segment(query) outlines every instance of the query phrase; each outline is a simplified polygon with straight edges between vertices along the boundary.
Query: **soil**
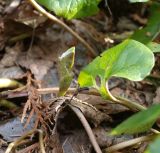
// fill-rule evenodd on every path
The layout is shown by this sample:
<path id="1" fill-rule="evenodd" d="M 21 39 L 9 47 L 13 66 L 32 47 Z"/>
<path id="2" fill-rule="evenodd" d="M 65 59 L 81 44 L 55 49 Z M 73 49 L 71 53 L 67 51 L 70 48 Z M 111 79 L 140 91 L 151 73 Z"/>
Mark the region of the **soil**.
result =
<path id="1" fill-rule="evenodd" d="M 37 11 L 33 7 L 27 0 L 0 0 L 0 79 L 8 79 L 12 82 L 7 86 L 0 87 L 0 153 L 5 152 L 11 142 L 15 142 L 16 146 L 12 150 L 19 153 L 38 152 L 42 152 L 42 147 L 39 142 L 44 144 L 46 153 L 94 153 L 94 147 L 90 140 L 82 123 L 72 109 L 73 106 L 79 109 L 83 113 L 91 128 L 101 149 L 105 152 L 105 149 L 116 144 L 136 138 L 147 134 L 112 136 L 109 133 L 114 127 L 130 116 L 135 113 L 126 107 L 106 101 L 98 95 L 89 94 L 89 89 L 78 90 L 77 78 L 80 70 L 90 62 L 93 58 L 87 48 L 77 39 L 73 35 L 58 24 L 43 16 Z M 149 13 L 149 5 L 137 3 L 132 5 L 126 0 L 108 0 L 108 5 L 105 0 L 99 4 L 100 10 L 98 14 L 84 19 L 76 19 L 68 21 L 60 19 L 70 27 L 92 47 L 97 55 L 127 38 L 138 28 L 146 25 Z M 139 82 L 133 82 L 120 78 L 111 78 L 109 84 L 110 91 L 113 95 L 120 96 L 137 102 L 142 105 L 147 107 L 155 103 L 159 103 L 160 99 L 159 76 L 159 55 L 155 54 L 157 62 L 149 79 Z M 64 52 L 72 46 L 76 47 L 75 61 L 73 71 L 74 76 L 69 91 L 74 88 L 75 90 L 67 93 L 65 97 L 58 97 L 59 75 L 58 57 Z M 143 153 L 147 146 L 148 142 L 143 142 L 123 149 L 115 151 L 115 153 Z M 159 126 L 157 123 L 156 127 L 158 130 Z M 160 40 L 157 36 L 157 42 Z M 39 139 L 42 135 L 42 140 Z"/>

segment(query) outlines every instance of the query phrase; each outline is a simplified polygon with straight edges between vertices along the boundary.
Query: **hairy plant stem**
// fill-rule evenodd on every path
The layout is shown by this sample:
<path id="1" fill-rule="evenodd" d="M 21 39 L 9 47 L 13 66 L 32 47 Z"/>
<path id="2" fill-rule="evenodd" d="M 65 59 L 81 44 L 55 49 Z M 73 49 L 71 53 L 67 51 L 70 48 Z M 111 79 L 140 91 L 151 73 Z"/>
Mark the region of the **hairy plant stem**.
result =
<path id="1" fill-rule="evenodd" d="M 44 9 L 34 0 L 29 0 L 30 3 L 42 14 L 51 20 L 55 22 L 64 28 L 69 32 L 76 38 L 89 50 L 90 54 L 90 56 L 95 57 L 98 55 L 95 51 L 86 41 L 87 40 L 85 40 L 74 31 L 67 25 L 55 16 L 52 14 L 51 14 Z"/>
<path id="2" fill-rule="evenodd" d="M 118 103 L 123 105 L 131 109 L 135 109 L 141 111 L 141 110 L 145 110 L 148 109 L 144 106 L 143 106 L 136 102 L 134 102 L 122 97 L 118 97 L 116 96 L 117 101 L 114 102 L 118 102 Z"/>
<path id="3" fill-rule="evenodd" d="M 146 107 L 143 106 L 135 102 L 133 102 L 127 99 L 120 97 L 114 97 L 110 92 L 108 87 L 108 83 L 106 83 L 106 92 L 108 99 L 106 100 L 110 100 L 116 103 L 120 104 L 129 108 L 132 110 L 136 111 L 141 110 L 146 110 Z"/>
<path id="4" fill-rule="evenodd" d="M 114 102 L 125 106 L 129 108 L 134 111 L 140 111 L 148 109 L 147 108 L 135 102 L 133 102 L 127 99 L 120 97 L 114 97 L 110 92 L 108 87 L 108 83 L 106 83 L 106 94 L 109 100 L 113 101 Z M 160 134 L 160 132 L 158 130 L 154 129 L 151 128 L 151 131 L 156 134 Z"/>

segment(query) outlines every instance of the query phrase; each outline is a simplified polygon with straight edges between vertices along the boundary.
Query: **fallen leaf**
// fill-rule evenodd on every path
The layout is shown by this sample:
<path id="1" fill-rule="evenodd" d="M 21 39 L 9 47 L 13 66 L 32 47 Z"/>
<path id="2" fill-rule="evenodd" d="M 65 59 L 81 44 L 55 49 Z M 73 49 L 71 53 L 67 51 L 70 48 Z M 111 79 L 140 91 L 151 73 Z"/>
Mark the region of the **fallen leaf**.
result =
<path id="1" fill-rule="evenodd" d="M 36 59 L 35 57 L 35 59 L 31 57 L 27 57 L 26 53 L 25 55 L 22 55 L 18 58 L 17 63 L 18 64 L 23 67 L 27 69 L 31 70 L 31 71 L 34 75 L 35 79 L 40 80 L 42 80 L 45 75 L 46 75 L 48 70 L 53 66 L 53 62 L 48 60 L 49 61 L 47 61 L 43 59 Z"/>

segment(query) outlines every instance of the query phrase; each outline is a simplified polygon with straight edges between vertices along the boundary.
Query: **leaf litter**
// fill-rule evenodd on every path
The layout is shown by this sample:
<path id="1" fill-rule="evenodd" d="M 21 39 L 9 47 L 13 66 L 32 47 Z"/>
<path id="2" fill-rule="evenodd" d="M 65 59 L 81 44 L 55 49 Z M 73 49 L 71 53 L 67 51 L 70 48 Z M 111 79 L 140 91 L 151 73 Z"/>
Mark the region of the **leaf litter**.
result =
<path id="1" fill-rule="evenodd" d="M 76 87 L 77 74 L 82 67 L 92 59 L 91 57 L 87 55 L 87 50 L 69 33 L 65 31 L 58 25 L 39 15 L 27 1 L 21 1 L 21 2 L 14 0 L 13 2 L 5 1 L 0 2 L 0 77 L 3 78 L 15 79 L 24 85 L 24 87 L 14 92 L 14 98 L 7 98 L 9 101 L 14 102 L 21 108 L 16 112 L 9 115 L 10 120 L 6 120 L 6 123 L 1 122 L 0 127 L 1 140 L 5 141 L 8 143 L 14 140 L 12 136 L 21 137 L 28 131 L 28 125 L 30 130 L 39 128 L 44 131 L 44 141 L 46 152 L 80 152 L 92 153 L 92 146 L 84 129 L 81 124 L 68 106 L 68 101 L 73 105 L 77 107 L 82 111 L 92 127 L 94 135 L 97 137 L 98 144 L 103 148 L 134 138 L 132 135 L 126 135 L 118 137 L 109 136 L 105 132 L 110 130 L 120 120 L 127 118 L 129 110 L 122 106 L 109 103 L 97 96 L 84 94 L 80 94 L 76 97 L 82 101 L 87 102 L 87 105 L 78 102 L 74 103 L 72 102 L 72 97 L 61 97 L 59 98 L 53 93 L 43 96 L 38 94 L 37 89 L 48 87 L 58 87 L 57 60 L 61 53 L 73 46 L 77 46 L 76 52 L 77 50 L 78 59 L 75 63 L 74 74 L 74 80 L 71 87 Z M 137 18 L 135 14 L 131 13 L 133 20 L 128 16 L 117 19 L 118 15 L 116 10 L 112 8 L 114 17 L 117 23 L 113 22 L 111 17 L 101 12 L 97 15 L 93 17 L 89 17 L 84 20 L 75 20 L 66 22 L 92 45 L 96 49 L 98 53 L 106 48 L 110 47 L 114 44 L 105 41 L 109 36 L 110 33 L 114 33 L 119 36 L 121 36 L 123 30 L 131 32 L 139 25 L 134 23 Z M 146 81 L 138 82 L 136 85 L 131 82 L 120 79 L 116 79 L 112 78 L 109 85 L 112 93 L 137 101 L 137 100 L 141 102 L 141 104 L 148 106 L 152 104 L 154 93 L 157 90 L 155 99 L 159 98 L 159 92 L 152 83 L 151 81 Z M 17 144 L 23 153 L 32 150 L 35 152 L 40 150 L 40 147 L 37 143 L 37 134 L 29 135 L 24 141 L 31 141 L 29 145 Z M 135 149 L 139 153 L 143 145 L 139 145 L 121 152 L 134 152 Z M 0 151 L 6 149 L 6 144 L 5 142 Z M 24 119 L 24 123 L 19 122 L 19 118 Z M 13 8 L 11 7 L 14 2 L 18 4 Z M 139 22 L 144 25 L 146 23 L 141 19 Z M 118 43 L 116 39 L 110 38 L 113 42 Z M 1 93 L 7 90 L 5 89 L 1 89 Z M 2 113 L 1 117 L 3 117 L 7 114 Z M 2 111 L 5 107 L 0 107 Z M 126 7 L 124 7 L 124 12 L 125 14 Z M 147 99 L 146 95 L 150 94 Z M 5 17 L 2 13 L 6 13 Z M 99 113 L 95 113 L 96 109 Z M 120 115 L 124 116 L 122 119 Z M 140 16 L 137 11 L 138 16 Z"/>

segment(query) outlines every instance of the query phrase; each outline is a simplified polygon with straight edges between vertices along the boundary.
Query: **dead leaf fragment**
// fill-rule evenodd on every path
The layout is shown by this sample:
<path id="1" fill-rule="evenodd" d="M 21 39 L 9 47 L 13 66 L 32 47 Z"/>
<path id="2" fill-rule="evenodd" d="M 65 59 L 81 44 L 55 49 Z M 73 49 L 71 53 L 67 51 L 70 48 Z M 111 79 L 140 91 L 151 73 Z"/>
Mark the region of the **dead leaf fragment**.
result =
<path id="1" fill-rule="evenodd" d="M 37 58 L 35 59 L 31 57 L 27 57 L 26 55 L 22 55 L 18 58 L 17 63 L 18 64 L 23 67 L 27 69 L 31 70 L 32 74 L 34 74 L 34 77 L 38 80 L 42 80 L 45 75 L 46 75 L 48 70 L 53 66 L 53 62 L 48 60 L 49 61 L 47 61 L 43 59 L 39 59 Z"/>

